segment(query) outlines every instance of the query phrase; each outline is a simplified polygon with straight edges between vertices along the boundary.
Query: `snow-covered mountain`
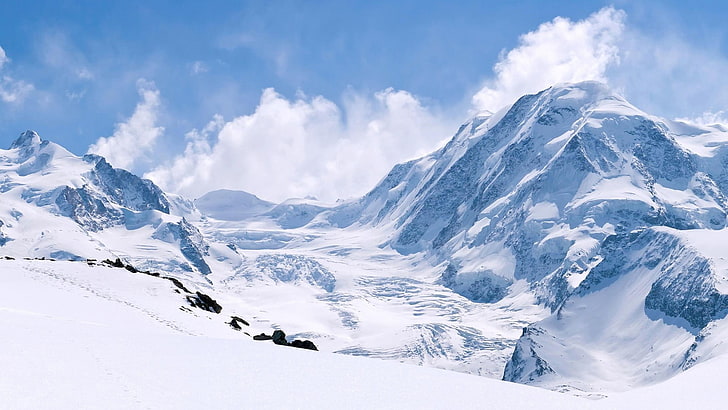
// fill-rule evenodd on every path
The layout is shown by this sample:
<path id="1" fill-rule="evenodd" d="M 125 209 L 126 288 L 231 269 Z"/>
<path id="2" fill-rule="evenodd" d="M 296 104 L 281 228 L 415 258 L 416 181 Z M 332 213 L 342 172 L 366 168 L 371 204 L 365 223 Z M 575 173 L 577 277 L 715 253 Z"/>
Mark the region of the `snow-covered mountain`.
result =
<path id="1" fill-rule="evenodd" d="M 6 150 L 0 150 L 0 227 L 3 245 L 1 251 L 4 255 L 22 257 L 39 257 L 69 260 L 99 259 L 120 257 L 141 268 L 190 273 L 190 278 L 211 272 L 204 258 L 208 246 L 195 226 L 179 215 L 190 212 L 192 205 L 182 198 L 166 194 L 150 181 L 142 179 L 124 170 L 112 168 L 102 157 L 94 155 L 75 156 L 57 144 L 43 140 L 34 131 L 26 131 Z"/>
<path id="2" fill-rule="evenodd" d="M 524 291 L 523 282 L 541 305 L 549 307 L 553 315 L 525 329 L 504 372 L 504 379 L 562 389 L 617 390 L 661 380 L 706 357 L 692 354 L 704 343 L 704 335 L 726 316 L 725 262 L 713 242 L 724 243 L 728 186 L 728 134 L 720 127 L 699 128 L 655 118 L 634 107 L 602 84 L 590 82 L 553 87 L 535 95 L 527 95 L 496 115 L 476 117 L 462 127 L 446 146 L 426 158 L 399 165 L 368 195 L 333 212 L 328 218 L 333 224 L 387 226 L 391 233 L 385 243 L 403 254 L 419 253 L 443 267 L 438 282 L 473 301 L 492 303 Z"/>
<path id="3" fill-rule="evenodd" d="M 728 200 L 728 132 L 720 127 L 697 127 L 661 119 L 642 112 L 601 83 L 562 84 L 523 98 L 497 113 L 477 115 L 461 127 L 447 145 L 423 158 L 398 165 L 364 197 L 333 206 L 304 198 L 273 204 L 243 192 L 215 191 L 193 201 L 163 192 L 151 182 L 114 168 L 99 156 L 77 156 L 29 131 L 0 153 L 0 255 L 76 260 L 118 258 L 142 269 L 160 271 L 211 291 L 228 306 L 250 312 L 259 326 L 285 329 L 315 342 L 320 350 L 403 361 L 586 394 L 603 394 L 656 383 L 708 359 L 725 354 L 722 344 L 728 310 L 728 270 L 723 251 Z"/>

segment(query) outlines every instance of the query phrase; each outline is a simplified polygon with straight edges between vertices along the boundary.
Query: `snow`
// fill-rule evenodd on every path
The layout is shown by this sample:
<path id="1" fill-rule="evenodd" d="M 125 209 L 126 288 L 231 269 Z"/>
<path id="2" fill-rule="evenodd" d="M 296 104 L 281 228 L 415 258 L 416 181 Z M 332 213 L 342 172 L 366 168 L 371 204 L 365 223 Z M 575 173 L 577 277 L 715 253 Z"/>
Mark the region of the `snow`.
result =
<path id="1" fill-rule="evenodd" d="M 445 406 L 463 406 L 481 401 L 490 389 L 500 392 L 487 399 L 489 405 L 524 407 L 537 401 L 577 407 L 580 400 L 543 390 L 466 375 L 387 362 L 281 347 L 268 342 L 255 342 L 223 324 L 214 314 L 205 312 L 186 313 L 178 308 L 182 301 L 165 280 L 105 267 L 89 267 L 82 263 L 39 261 L 2 261 L 1 288 L 14 290 L 0 300 L 0 326 L 14 331 L 0 339 L 0 393 L 4 408 L 198 408 L 275 408 L 293 406 L 299 408 L 438 408 Z"/>
<path id="2" fill-rule="evenodd" d="M 398 363 L 282 347 L 268 342 L 255 342 L 223 324 L 214 314 L 200 311 L 190 314 L 177 309 L 180 303 L 168 281 L 105 267 L 89 267 L 82 263 L 39 261 L 1 261 L 0 287 L 13 290 L 0 299 L 0 326 L 14 331 L 0 339 L 0 394 L 4 408 L 107 408 L 273 408 L 290 407 L 306 409 L 339 408 L 459 408 L 463 407 L 568 409 L 641 408 L 646 405 L 668 409 L 696 405 L 714 407 L 720 391 L 720 376 L 728 364 L 724 358 L 698 366 L 664 384 L 612 396 L 604 400 L 589 400 L 526 386 L 441 370 L 418 367 Z"/>
<path id="3" fill-rule="evenodd" d="M 221 190 L 211 191 L 194 201 L 195 206 L 206 215 L 219 220 L 226 220 L 230 221 L 241 220 L 265 213 L 273 208 L 275 204 L 262 200 L 251 194 L 241 191 L 225 190 Z"/>
<path id="4" fill-rule="evenodd" d="M 195 202 L 164 193 L 130 174 L 108 168 L 96 171 L 100 158 L 78 158 L 61 147 L 28 133 L 15 148 L 0 151 L 0 255 L 70 259 L 116 259 L 184 281 L 189 287 L 213 295 L 225 307 L 222 316 L 179 309 L 187 303 L 168 281 L 78 262 L 0 261 L 3 289 L 12 289 L 0 306 L 0 316 L 17 336 L 4 341 L 7 352 L 28 344 L 28 388 L 54 353 L 31 341 L 48 336 L 59 349 L 58 365 L 48 365 L 56 378 L 67 368 L 106 381 L 101 393 L 121 401 L 148 400 L 151 407 L 200 402 L 199 391 L 213 392 L 222 399 L 265 407 L 277 395 L 261 383 L 291 378 L 289 390 L 317 405 L 324 403 L 314 393 L 319 382 L 376 407 L 386 407 L 402 398 L 427 408 L 420 395 L 441 407 L 462 403 L 489 403 L 504 394 L 575 403 L 581 408 L 631 394 L 614 393 L 663 382 L 687 369 L 696 369 L 727 353 L 721 346 L 728 332 L 728 267 L 720 243 L 725 243 L 728 179 L 723 165 L 728 159 L 728 133 L 716 127 L 694 127 L 650 117 L 596 82 L 555 86 L 492 115 L 477 116 L 465 124 L 448 144 L 424 158 L 396 166 L 367 196 L 333 205 L 303 198 L 272 204 L 242 192 L 222 191 L 209 194 Z M 251 333 L 283 328 L 292 337 L 310 339 L 321 348 L 316 355 L 255 343 L 223 322 L 235 313 L 251 321 Z M 606 400 L 592 402 L 464 375 L 338 355 L 333 352 L 426 366 L 500 379 L 507 363 L 530 370 L 516 381 L 592 397 L 611 396 Z M 66 378 L 42 392 L 79 401 L 79 388 Z M 260 389 L 262 400 L 240 397 L 240 381 Z M 156 363 L 164 383 L 143 371 L 145 362 Z M 464 392 L 444 403 L 446 390 L 461 392 L 460 384 L 480 394 Z M 329 394 L 326 398 L 348 408 L 345 395 Z M 1 356 L 10 369 L 20 369 L 20 359 Z M 240 367 L 229 361 L 249 351 Z M 428 393 L 395 394 L 394 388 Z M 255 376 L 240 371 L 246 365 L 256 369 Z M 302 369 L 300 374 L 289 374 L 288 365 Z M 366 382 L 383 394 L 360 388 Z M 218 370 L 226 381 L 208 375 Z M 266 362 L 280 367 L 269 371 Z"/>
<path id="5" fill-rule="evenodd" d="M 542 220 L 557 219 L 559 216 L 559 212 L 558 208 L 555 203 L 546 201 L 545 201 L 534 204 L 530 211 L 528 217 L 526 218 L 526 222 L 533 220 Z"/>

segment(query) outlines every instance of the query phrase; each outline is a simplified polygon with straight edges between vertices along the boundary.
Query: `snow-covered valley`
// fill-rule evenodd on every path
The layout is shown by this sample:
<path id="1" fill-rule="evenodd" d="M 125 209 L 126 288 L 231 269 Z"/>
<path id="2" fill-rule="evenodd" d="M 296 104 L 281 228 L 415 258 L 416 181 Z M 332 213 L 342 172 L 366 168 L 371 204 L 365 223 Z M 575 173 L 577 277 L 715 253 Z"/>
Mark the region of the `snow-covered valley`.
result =
<path id="1" fill-rule="evenodd" d="M 728 279 L 725 251 L 728 204 L 728 132 L 718 127 L 696 127 L 655 118 L 639 110 L 600 83 L 560 85 L 520 99 L 497 114 L 478 115 L 463 125 L 450 142 L 431 155 L 396 166 L 368 195 L 334 204 L 296 198 L 277 205 L 237 191 L 215 191 L 194 201 L 163 192 L 151 182 L 113 167 L 99 156 L 78 157 L 29 130 L 0 155 L 0 257 L 0 281 L 6 295 L 0 302 L 0 320 L 10 336 L 2 339 L 0 366 L 14 371 L 0 377 L 0 389 L 12 407 L 32 407 L 36 400 L 58 400 L 58 407 L 97 407 L 102 399 L 120 407 L 193 407 L 212 403 L 219 407 L 272 407 L 281 403 L 296 407 L 438 408 L 479 403 L 484 407 L 609 408 L 631 408 L 643 399 L 677 409 L 679 386 L 705 391 L 706 404 L 720 392 L 702 379 L 724 370 Z M 251 340 L 251 335 L 284 329 L 290 339 L 313 340 L 319 353 Z M 195 292 L 210 296 L 222 306 L 220 314 L 194 307 Z M 116 260 L 159 276 L 110 267 L 99 260 Z M 249 323 L 238 331 L 229 324 L 237 316 Z M 492 380 L 501 379 L 545 388 L 541 389 Z"/>

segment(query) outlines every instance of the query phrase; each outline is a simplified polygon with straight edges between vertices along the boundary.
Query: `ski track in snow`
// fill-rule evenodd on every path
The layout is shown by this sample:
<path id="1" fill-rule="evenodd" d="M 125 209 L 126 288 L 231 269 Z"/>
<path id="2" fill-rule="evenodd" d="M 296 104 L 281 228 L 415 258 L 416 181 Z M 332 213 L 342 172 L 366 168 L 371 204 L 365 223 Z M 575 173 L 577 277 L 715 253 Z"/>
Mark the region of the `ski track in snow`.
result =
<path id="1" fill-rule="evenodd" d="M 87 283 L 83 283 L 79 280 L 68 276 L 62 275 L 50 269 L 31 266 L 23 266 L 23 269 L 29 272 L 37 274 L 35 277 L 44 279 L 51 278 L 49 283 L 57 285 L 61 288 L 65 285 L 77 288 L 106 300 L 123 305 L 139 312 L 145 315 L 156 322 L 164 326 L 181 333 L 194 336 L 195 334 L 181 327 L 172 321 L 162 318 L 156 313 L 135 304 L 129 301 L 118 298 L 109 293 L 93 287 Z"/>

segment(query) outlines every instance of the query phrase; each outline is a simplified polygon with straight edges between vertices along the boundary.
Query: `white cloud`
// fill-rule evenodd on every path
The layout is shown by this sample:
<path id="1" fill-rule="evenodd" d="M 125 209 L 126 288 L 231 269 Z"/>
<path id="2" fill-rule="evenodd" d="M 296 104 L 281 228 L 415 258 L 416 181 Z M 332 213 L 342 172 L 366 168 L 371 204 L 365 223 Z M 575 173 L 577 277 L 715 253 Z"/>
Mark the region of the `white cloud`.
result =
<path id="1" fill-rule="evenodd" d="M 688 41 L 689 36 L 679 30 L 680 25 L 673 21 L 651 21 L 652 27 L 626 25 L 627 16 L 624 11 L 606 6 L 580 22 L 558 17 L 521 36 L 517 47 L 502 54 L 493 70 L 494 76 L 472 97 L 473 109 L 494 111 L 513 102 L 522 95 L 537 92 L 557 83 L 595 80 L 607 83 L 637 106 L 649 113 L 669 118 L 686 117 L 697 123 L 708 120 L 704 113 L 719 113 L 728 109 L 728 82 L 724 81 L 724 73 L 728 72 L 728 60 L 718 46 L 705 42 L 698 44 Z"/>
<path id="2" fill-rule="evenodd" d="M 74 80 L 80 80 L 85 81 L 92 80 L 96 77 L 93 72 L 89 67 L 89 61 L 64 31 L 54 29 L 50 29 L 43 32 L 40 36 L 40 40 L 38 44 L 38 50 L 41 61 L 45 66 Z"/>
<path id="3" fill-rule="evenodd" d="M 170 163 L 159 167 L 145 175 L 167 190 L 196 198 L 208 191 L 222 188 L 246 190 L 265 198 L 275 200 L 312 195 L 324 200 L 360 195 L 372 187 L 395 163 L 424 154 L 452 133 L 454 124 L 449 124 L 422 104 L 410 93 L 388 89 L 371 96 L 364 96 L 351 92 L 346 95 L 342 107 L 320 96 L 311 98 L 301 95 L 292 101 L 269 89 L 265 89 L 254 113 L 225 122 L 218 116 L 203 130 L 189 133 L 185 152 Z"/>
<path id="4" fill-rule="evenodd" d="M 33 85 L 24 81 L 15 79 L 9 76 L 3 75 L 0 79 L 0 100 L 7 103 L 14 103 L 22 101 L 30 92 L 34 90 Z"/>
<path id="5" fill-rule="evenodd" d="M 557 17 L 550 22 L 541 24 L 537 30 L 525 34 L 520 37 L 519 46 L 503 54 L 494 68 L 495 77 L 486 83 L 484 87 L 473 96 L 473 104 L 476 109 L 495 111 L 511 103 L 524 94 L 537 92 L 557 83 L 590 80 L 607 81 L 606 72 L 609 65 L 618 62 L 618 42 L 623 32 L 625 15 L 623 11 L 608 7 L 602 9 L 583 20 L 575 22 L 563 17 Z"/>
<path id="6" fill-rule="evenodd" d="M 31 84 L 22 80 L 17 80 L 10 76 L 5 74 L 0 74 L 0 100 L 6 103 L 17 103 L 22 101 L 30 92 L 34 90 L 34 86 Z M 10 61 L 2 47 L 0 47 L 0 70 L 2 70 L 5 64 Z"/>
<path id="7" fill-rule="evenodd" d="M 70 90 L 66 91 L 66 97 L 71 101 L 77 101 L 82 99 L 86 94 L 87 90 L 86 89 L 82 89 L 77 91 L 72 91 Z"/>
<path id="8" fill-rule="evenodd" d="M 254 113 L 238 117 L 226 122 L 218 116 L 204 128 L 189 133 L 185 151 L 172 161 L 146 174 L 166 190 L 194 197 L 218 188 L 243 189 L 272 200 L 313 195 L 325 200 L 360 195 L 371 188 L 395 163 L 427 153 L 454 131 L 456 124 L 425 106 L 409 92 L 387 89 L 372 95 L 346 94 L 340 106 L 322 97 L 288 99 L 267 88 Z M 728 69 L 728 61 L 718 52 L 710 52 L 685 41 L 680 32 L 648 34 L 625 24 L 626 15 L 622 10 L 606 7 L 579 21 L 558 17 L 521 36 L 516 48 L 503 52 L 493 68 L 493 75 L 471 99 L 473 109 L 495 111 L 527 93 L 534 93 L 558 83 L 592 80 L 606 82 L 646 111 L 667 117 L 684 116 L 693 117 L 689 121 L 697 124 L 724 123 L 728 97 L 728 83 L 721 78 Z M 273 60 L 278 71 L 285 71 L 289 57 L 283 48 L 267 47 L 263 52 Z M 227 46 L 255 48 L 257 43 L 251 36 L 243 36 Z"/>
<path id="9" fill-rule="evenodd" d="M 157 125 L 157 119 L 160 106 L 160 94 L 153 83 L 140 79 L 137 83 L 138 92 L 142 100 L 137 105 L 133 114 L 124 122 L 116 124 L 114 134 L 109 137 L 102 137 L 94 144 L 90 146 L 88 152 L 104 156 L 113 166 L 127 169 L 131 169 L 136 162 L 141 159 L 152 149 L 157 138 L 162 135 L 164 128 Z"/>

